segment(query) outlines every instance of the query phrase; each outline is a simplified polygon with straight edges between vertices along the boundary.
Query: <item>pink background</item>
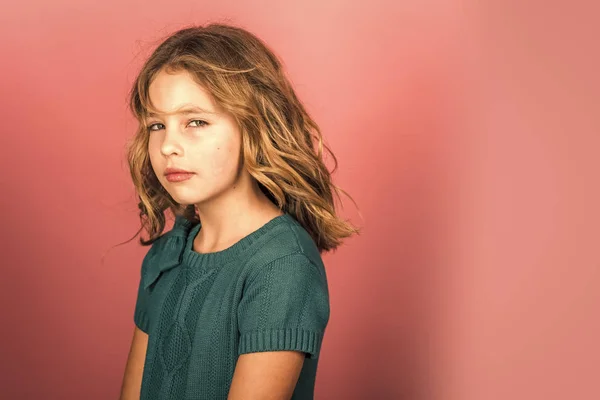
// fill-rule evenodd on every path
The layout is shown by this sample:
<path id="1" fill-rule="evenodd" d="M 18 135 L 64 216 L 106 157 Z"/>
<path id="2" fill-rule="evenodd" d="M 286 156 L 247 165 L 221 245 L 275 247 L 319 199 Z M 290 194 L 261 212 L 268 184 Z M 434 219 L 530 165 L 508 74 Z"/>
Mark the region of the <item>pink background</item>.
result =
<path id="1" fill-rule="evenodd" d="M 126 109 L 126 93 L 144 57 L 163 36 L 186 24 L 223 20 L 242 25 L 266 40 L 283 58 L 297 91 L 321 126 L 341 165 L 334 180 L 356 199 L 363 219 L 348 199 L 341 213 L 364 227 L 364 233 L 326 257 L 333 308 L 317 377 L 317 399 L 600 399 L 598 378 L 600 324 L 599 185 L 599 59 L 594 26 L 599 7 L 576 2 L 507 1 L 375 0 L 364 3 L 338 1 L 147 1 L 97 2 L 37 0 L 4 5 L 0 17 L 0 107 L 2 142 L 0 166 L 3 274 L 0 283 L 0 396 L 12 399 L 117 399 L 133 326 L 132 317 L 141 259 L 146 250 L 132 242 L 102 255 L 114 245 L 130 238 L 137 229 L 136 208 L 124 157 L 124 145 L 135 126 Z"/>

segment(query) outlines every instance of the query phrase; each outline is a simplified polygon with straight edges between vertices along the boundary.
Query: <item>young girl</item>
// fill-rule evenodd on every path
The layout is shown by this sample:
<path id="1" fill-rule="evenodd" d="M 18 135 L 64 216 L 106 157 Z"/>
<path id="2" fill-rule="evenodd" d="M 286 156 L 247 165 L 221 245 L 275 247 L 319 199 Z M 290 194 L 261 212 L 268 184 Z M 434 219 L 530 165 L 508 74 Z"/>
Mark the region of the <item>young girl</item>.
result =
<path id="1" fill-rule="evenodd" d="M 339 193 L 322 159 L 323 144 L 319 129 L 297 98 L 277 58 L 260 39 L 240 28 L 221 24 L 179 30 L 160 44 L 143 66 L 129 96 L 131 109 L 140 124 L 128 153 L 132 178 L 139 198 L 140 219 L 150 238 L 140 243 L 151 246 L 142 263 L 134 320 L 136 324 L 121 391 L 121 399 L 245 399 L 312 399 L 319 353 L 330 314 L 327 278 L 320 254 L 338 247 L 343 239 L 359 231 L 336 216 L 333 195 Z M 163 234 L 167 210 L 174 216 L 174 228 Z"/>

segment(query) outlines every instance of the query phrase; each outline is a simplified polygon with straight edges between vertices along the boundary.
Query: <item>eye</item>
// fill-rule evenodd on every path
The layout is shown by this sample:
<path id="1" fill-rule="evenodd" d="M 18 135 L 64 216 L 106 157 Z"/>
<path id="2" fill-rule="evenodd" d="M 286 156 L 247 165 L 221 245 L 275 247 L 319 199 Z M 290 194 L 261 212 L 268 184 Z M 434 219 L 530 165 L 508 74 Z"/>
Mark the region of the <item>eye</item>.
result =
<path id="1" fill-rule="evenodd" d="M 151 124 L 146 127 L 147 131 L 156 131 L 164 128 L 164 125 L 159 123 L 154 123 L 156 124 Z M 192 124 L 196 124 L 197 125 L 192 127 L 200 127 L 208 125 L 209 124 L 205 121 L 201 120 L 192 120 L 188 123 Z"/>
<path id="2" fill-rule="evenodd" d="M 156 125 L 161 125 L 163 124 L 155 123 L 157 124 L 152 124 L 147 126 L 147 131 L 155 131 L 159 129 L 154 129 L 152 128 L 158 126 Z"/>
<path id="3" fill-rule="evenodd" d="M 193 120 L 189 122 L 192 123 L 197 123 L 196 127 L 199 127 L 204 126 L 209 124 L 205 121 L 201 120 Z"/>

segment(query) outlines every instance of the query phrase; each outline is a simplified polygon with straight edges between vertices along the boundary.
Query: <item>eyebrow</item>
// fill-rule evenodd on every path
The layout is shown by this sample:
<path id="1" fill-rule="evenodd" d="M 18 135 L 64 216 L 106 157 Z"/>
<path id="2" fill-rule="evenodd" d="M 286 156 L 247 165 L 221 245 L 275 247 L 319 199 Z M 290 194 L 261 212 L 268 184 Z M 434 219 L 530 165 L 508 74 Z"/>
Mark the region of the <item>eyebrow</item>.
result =
<path id="1" fill-rule="evenodd" d="M 160 113 L 148 112 L 147 115 L 149 117 L 156 117 L 160 115 L 178 115 L 201 114 L 216 114 L 213 112 L 209 111 L 197 106 L 190 106 L 186 107 L 182 107 L 170 113 Z"/>

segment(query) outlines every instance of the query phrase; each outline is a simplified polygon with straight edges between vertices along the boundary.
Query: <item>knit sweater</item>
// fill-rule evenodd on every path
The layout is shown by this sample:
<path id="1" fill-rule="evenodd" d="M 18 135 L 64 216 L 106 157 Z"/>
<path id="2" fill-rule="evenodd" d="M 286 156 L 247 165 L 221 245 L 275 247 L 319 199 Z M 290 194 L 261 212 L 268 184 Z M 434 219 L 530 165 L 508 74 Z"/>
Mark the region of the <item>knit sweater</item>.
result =
<path id="1" fill-rule="evenodd" d="M 149 335 L 140 400 L 186 399 L 195 400 L 226 400 L 238 356 L 245 353 L 284 350 L 304 351 L 305 359 L 292 399 L 297 400 L 313 399 L 318 357 L 330 314 L 328 285 L 324 265 L 314 241 L 302 226 L 289 214 L 285 214 L 276 217 L 225 250 L 209 253 L 199 253 L 193 249 L 193 241 L 202 227 L 180 216 L 176 218 L 173 228 L 153 243 L 143 260 L 134 316 L 135 324 Z"/>

